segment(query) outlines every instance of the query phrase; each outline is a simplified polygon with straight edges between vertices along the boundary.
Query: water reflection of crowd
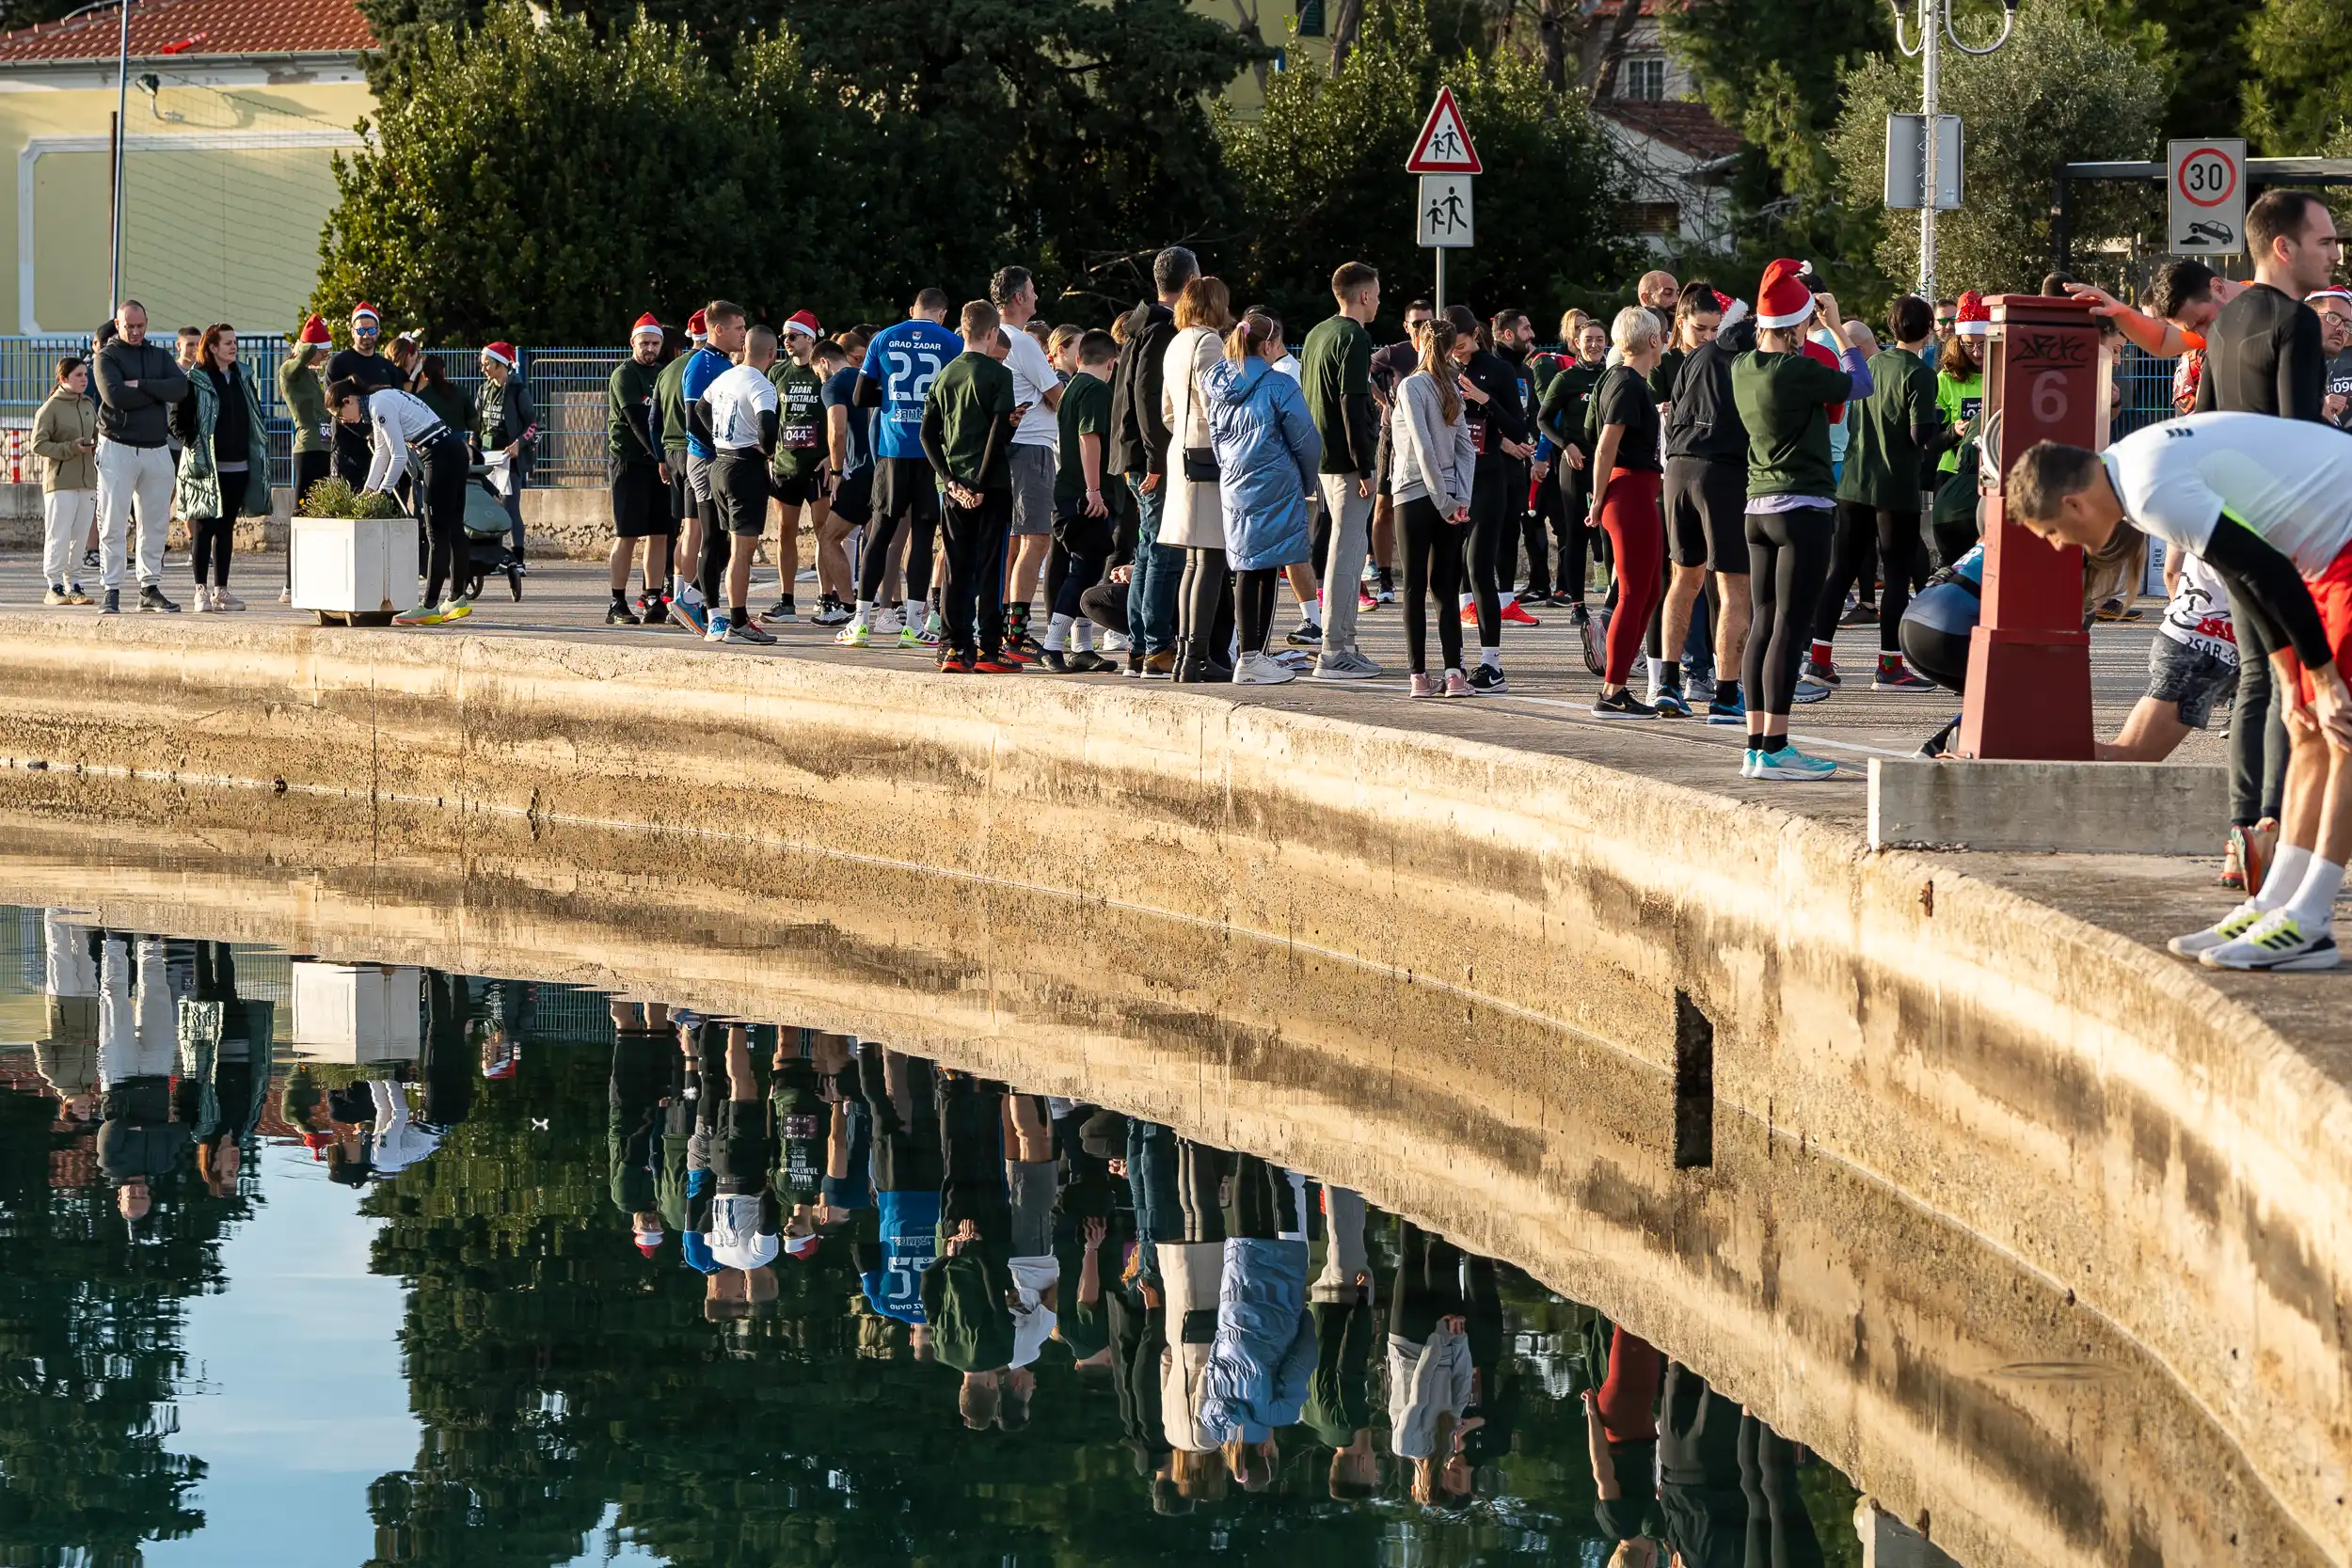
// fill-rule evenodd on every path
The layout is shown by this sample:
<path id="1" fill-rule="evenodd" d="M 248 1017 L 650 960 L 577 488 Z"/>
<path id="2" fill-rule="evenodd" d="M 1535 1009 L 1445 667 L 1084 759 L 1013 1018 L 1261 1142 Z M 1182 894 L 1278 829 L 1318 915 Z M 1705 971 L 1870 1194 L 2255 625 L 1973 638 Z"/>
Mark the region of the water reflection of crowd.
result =
<path id="1" fill-rule="evenodd" d="M 727 1022 L 655 1005 L 615 1003 L 608 1144 L 612 1198 L 647 1259 L 669 1256 L 704 1276 L 705 1318 L 734 1327 L 755 1321 L 779 1295 L 777 1271 L 845 1248 L 860 1280 L 856 1315 L 914 1357 L 950 1370 L 964 1428 L 1012 1433 L 1029 1425 L 1041 1358 L 1064 1354 L 1087 1381 L 1105 1381 L 1156 1512 L 1176 1515 L 1277 1484 L 1287 1447 L 1316 1449 L 1330 1498 L 1358 1505 L 1403 1496 L 1428 1511 L 1467 1511 L 1498 1488 L 1497 1462 L 1513 1451 L 1521 1394 L 1495 1264 L 1403 1219 L 1375 1219 L 1359 1194 L 1107 1109 L 1030 1093 L 839 1035 Z M 1598 1524 L 1617 1564 L 1798 1568 L 1824 1558 L 1797 1481 L 1807 1456 L 1684 1367 L 1620 1326 L 1588 1315 L 1568 1379 L 1584 1399 Z M 1375 1226 L 1390 1226 L 1385 1272 L 1375 1264 Z"/>

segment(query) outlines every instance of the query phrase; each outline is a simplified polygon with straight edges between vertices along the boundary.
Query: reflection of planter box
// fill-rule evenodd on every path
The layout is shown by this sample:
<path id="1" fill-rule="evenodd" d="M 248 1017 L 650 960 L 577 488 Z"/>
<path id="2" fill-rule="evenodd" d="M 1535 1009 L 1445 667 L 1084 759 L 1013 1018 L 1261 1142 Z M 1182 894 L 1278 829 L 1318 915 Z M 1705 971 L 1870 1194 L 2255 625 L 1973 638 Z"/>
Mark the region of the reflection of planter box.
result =
<path id="1" fill-rule="evenodd" d="M 410 516 L 359 519 L 295 517 L 291 533 L 292 603 L 295 608 L 314 611 L 322 625 L 340 620 L 350 625 L 385 625 L 395 614 L 416 608 L 418 590 L 417 523 Z"/>
<path id="2" fill-rule="evenodd" d="M 346 1063 L 419 1059 L 421 1041 L 421 971 L 410 966 L 351 965 L 298 959 L 293 963 L 293 1045 L 301 1055 Z"/>

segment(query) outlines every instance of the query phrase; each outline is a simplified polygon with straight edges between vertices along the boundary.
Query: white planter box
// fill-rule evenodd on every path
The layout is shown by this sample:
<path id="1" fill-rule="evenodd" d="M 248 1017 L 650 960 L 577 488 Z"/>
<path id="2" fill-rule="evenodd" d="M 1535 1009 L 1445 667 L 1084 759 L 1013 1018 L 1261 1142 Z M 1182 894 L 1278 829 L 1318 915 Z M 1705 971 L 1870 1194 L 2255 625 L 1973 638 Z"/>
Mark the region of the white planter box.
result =
<path id="1" fill-rule="evenodd" d="M 420 1058 L 421 1043 L 421 970 L 408 966 L 349 965 L 299 959 L 293 963 L 293 1047 L 305 1057 L 351 1064 Z"/>
<path id="2" fill-rule="evenodd" d="M 293 518 L 291 530 L 292 604 L 318 614 L 322 622 L 358 617 L 382 625 L 393 615 L 416 608 L 418 594 L 417 524 L 410 516 L 372 519 Z"/>

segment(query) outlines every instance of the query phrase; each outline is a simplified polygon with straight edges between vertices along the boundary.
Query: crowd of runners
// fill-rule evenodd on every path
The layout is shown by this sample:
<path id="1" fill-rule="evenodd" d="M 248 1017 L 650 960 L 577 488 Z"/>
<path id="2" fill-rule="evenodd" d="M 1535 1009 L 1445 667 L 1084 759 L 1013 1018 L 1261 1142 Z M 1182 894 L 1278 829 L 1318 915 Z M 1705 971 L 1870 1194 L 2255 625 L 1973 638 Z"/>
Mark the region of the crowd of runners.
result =
<path id="1" fill-rule="evenodd" d="M 1962 687 L 1983 564 L 1978 444 L 1991 311 L 1982 296 L 1894 299 L 1879 334 L 1844 315 L 1804 262 L 1774 261 L 1748 300 L 1655 270 L 1609 321 L 1569 310 L 1549 353 L 1526 311 L 1406 303 L 1400 341 L 1376 344 L 1384 284 L 1360 261 L 1331 274 L 1332 312 L 1302 332 L 1168 247 L 1152 260 L 1152 295 L 1102 326 L 1046 323 L 1029 273 L 1004 267 L 982 300 L 919 291 L 901 322 L 829 330 L 806 309 L 772 328 L 713 300 L 674 328 L 644 313 L 609 386 L 610 626 L 679 628 L 718 644 L 773 644 L 775 625 L 805 615 L 851 649 L 897 645 L 952 673 L 1044 673 L 1182 682 L 1366 681 L 1386 674 L 1359 641 L 1362 615 L 1396 611 L 1413 699 L 1504 694 L 1504 634 L 1565 613 L 1597 678 L 1596 718 L 1742 725 L 1744 777 L 1809 781 L 1837 769 L 1789 742 L 1789 713 L 1847 685 L 1834 654 L 1840 626 L 1876 626 L 1875 691 Z M 2271 190 L 2249 211 L 2250 283 L 2182 261 L 2157 275 L 2144 312 L 2057 274 L 2042 288 L 2088 297 L 2108 341 L 2179 358 L 2178 418 L 2106 449 L 2122 515 L 2064 520 L 2085 545 L 2084 618 L 2135 616 L 2149 532 L 2164 540 L 2167 603 L 2145 696 L 2104 757 L 2158 761 L 2235 695 L 2225 881 L 2248 892 L 2244 910 L 2175 947 L 2214 964 L 2297 968 L 2335 962 L 2328 913 L 2352 833 L 2335 766 L 2352 734 L 2334 665 L 2352 617 L 2344 423 L 2352 420 L 2352 296 L 2333 282 L 2342 256 L 2328 210 L 2306 192 Z M 70 359 L 35 431 L 50 490 L 49 600 L 83 604 L 73 546 L 91 531 L 108 611 L 117 609 L 135 513 L 140 609 L 173 610 L 159 582 L 167 518 L 188 522 L 203 610 L 242 608 L 227 587 L 232 519 L 263 508 L 258 412 L 229 326 L 185 334 L 178 357 L 145 341 L 145 311 L 126 302 L 95 356 L 95 411 Z M 512 344 L 486 345 L 477 405 L 407 337 L 381 355 L 378 312 L 361 304 L 341 353 L 314 316 L 278 377 L 294 421 L 297 490 L 338 474 L 357 490 L 402 488 L 428 535 L 422 601 L 401 624 L 439 626 L 468 617 L 467 489 L 487 465 L 511 519 L 510 564 L 523 570 L 520 487 L 540 432 Z M 2047 528 L 2092 469 L 2030 451 L 2006 475 L 2012 514 Z M 2223 518 L 2167 515 L 2132 466 L 2211 451 L 2193 503 Z M 813 540 L 815 602 L 800 599 L 803 530 Z M 778 580 L 752 602 L 763 546 Z"/>

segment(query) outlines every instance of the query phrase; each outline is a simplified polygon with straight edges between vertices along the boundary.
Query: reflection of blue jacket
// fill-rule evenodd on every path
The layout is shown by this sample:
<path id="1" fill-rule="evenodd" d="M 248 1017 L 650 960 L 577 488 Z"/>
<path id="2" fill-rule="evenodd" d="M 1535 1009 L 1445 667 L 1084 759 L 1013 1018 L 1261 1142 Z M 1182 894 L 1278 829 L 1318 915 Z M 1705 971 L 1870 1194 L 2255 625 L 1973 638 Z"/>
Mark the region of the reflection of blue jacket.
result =
<path id="1" fill-rule="evenodd" d="M 1306 1242 L 1232 1238 L 1226 1240 L 1215 1340 L 1204 1374 L 1200 1425 L 1209 1433 L 1253 1443 L 1299 1419 L 1315 1364 L 1316 1349 L 1311 1322 L 1304 1310 L 1309 1254 Z"/>
<path id="2" fill-rule="evenodd" d="M 1253 570 L 1304 562 L 1311 554 L 1308 496 L 1315 491 L 1322 445 L 1298 384 L 1254 356 L 1241 362 L 1223 357 L 1200 377 L 1208 406 L 1211 438 L 1218 465 L 1228 564 L 1233 570 Z"/>

